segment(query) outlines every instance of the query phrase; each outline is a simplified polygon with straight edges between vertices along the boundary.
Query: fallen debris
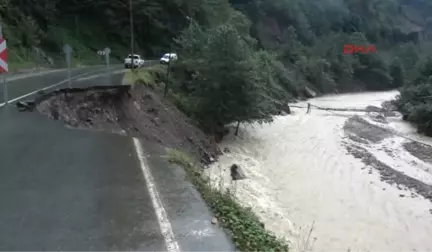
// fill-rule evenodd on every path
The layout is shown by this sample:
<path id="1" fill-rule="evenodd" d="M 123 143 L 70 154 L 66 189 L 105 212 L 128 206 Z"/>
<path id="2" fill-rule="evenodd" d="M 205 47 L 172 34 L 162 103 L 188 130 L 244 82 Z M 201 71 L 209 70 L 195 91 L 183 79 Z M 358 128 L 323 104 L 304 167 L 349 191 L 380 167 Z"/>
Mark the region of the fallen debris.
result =
<path id="1" fill-rule="evenodd" d="M 20 112 L 26 111 L 30 111 L 30 112 L 34 110 L 35 106 L 35 102 L 33 101 L 18 101 L 16 104 L 16 106 Z"/>

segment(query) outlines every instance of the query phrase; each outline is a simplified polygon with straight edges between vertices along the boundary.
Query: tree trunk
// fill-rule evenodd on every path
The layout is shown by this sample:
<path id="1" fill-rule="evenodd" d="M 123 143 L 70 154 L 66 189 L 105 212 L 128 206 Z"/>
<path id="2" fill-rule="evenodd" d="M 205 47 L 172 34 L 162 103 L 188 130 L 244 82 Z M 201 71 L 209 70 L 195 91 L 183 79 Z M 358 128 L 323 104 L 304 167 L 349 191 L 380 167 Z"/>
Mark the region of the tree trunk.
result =
<path id="1" fill-rule="evenodd" d="M 238 121 L 237 124 L 235 134 L 235 136 L 238 136 L 239 127 L 240 125 L 240 121 Z"/>

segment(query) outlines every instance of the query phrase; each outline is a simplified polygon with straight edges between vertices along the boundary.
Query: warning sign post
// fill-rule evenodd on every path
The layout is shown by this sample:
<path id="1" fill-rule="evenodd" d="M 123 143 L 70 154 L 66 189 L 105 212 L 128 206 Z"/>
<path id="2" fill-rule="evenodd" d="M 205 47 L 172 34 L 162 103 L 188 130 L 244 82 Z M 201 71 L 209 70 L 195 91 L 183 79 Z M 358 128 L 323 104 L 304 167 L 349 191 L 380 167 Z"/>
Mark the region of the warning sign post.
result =
<path id="1" fill-rule="evenodd" d="M 4 102 L 6 105 L 8 102 L 8 92 L 7 81 L 4 74 L 8 73 L 8 57 L 7 44 L 5 38 L 3 37 L 1 23 L 0 25 L 0 84 L 1 82 L 3 88 Z"/>
<path id="2" fill-rule="evenodd" d="M 7 46 L 6 41 L 5 39 L 0 37 L 0 72 L 1 74 L 9 72 L 8 71 L 7 54 Z"/>

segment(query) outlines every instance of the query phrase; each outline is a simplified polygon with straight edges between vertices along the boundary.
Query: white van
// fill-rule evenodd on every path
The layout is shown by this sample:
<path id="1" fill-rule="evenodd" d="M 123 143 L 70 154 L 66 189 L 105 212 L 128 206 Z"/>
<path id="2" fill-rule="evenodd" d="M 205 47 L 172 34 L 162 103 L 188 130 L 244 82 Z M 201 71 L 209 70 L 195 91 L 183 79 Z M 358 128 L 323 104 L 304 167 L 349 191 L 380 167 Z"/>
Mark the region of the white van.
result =
<path id="1" fill-rule="evenodd" d="M 178 59 L 177 54 L 175 53 L 166 53 L 166 55 L 165 53 L 161 59 L 160 58 L 160 63 L 163 64 L 167 64 L 171 61 L 170 60 L 174 61 Z"/>
<path id="2" fill-rule="evenodd" d="M 131 68 L 133 64 L 134 69 L 135 68 L 138 68 L 143 66 L 144 65 L 144 61 L 140 55 L 136 54 L 133 55 L 133 57 L 130 53 L 127 57 L 126 59 L 125 57 L 124 64 L 125 68 Z"/>

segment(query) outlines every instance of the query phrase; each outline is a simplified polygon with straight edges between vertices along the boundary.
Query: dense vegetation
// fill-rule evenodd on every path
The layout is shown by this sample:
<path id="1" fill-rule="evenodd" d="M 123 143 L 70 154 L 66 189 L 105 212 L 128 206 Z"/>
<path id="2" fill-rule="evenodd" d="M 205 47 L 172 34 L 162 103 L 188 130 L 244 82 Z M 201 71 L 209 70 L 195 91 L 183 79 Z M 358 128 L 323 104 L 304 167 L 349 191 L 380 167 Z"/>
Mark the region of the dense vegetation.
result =
<path id="1" fill-rule="evenodd" d="M 207 130 L 218 131 L 225 124 L 230 122 L 255 120 L 268 121 L 277 108 L 277 103 L 307 95 L 305 86 L 319 93 L 342 92 L 360 90 L 385 90 L 399 88 L 414 81 L 418 69 L 416 65 L 423 61 L 430 43 L 426 38 L 429 20 L 422 20 L 422 11 L 431 7 L 425 2 L 411 2 L 407 5 L 401 1 L 382 0 L 378 1 L 370 0 L 359 1 L 355 0 L 335 1 L 316 0 L 240 1 L 232 0 L 233 9 L 227 8 L 220 21 L 208 26 L 192 22 L 177 40 L 178 49 L 184 60 L 175 66 L 176 79 L 180 80 L 174 89 L 184 100 L 180 100 L 179 105 L 198 119 Z M 373 43 L 377 48 L 378 54 L 362 54 L 344 55 L 343 50 L 344 44 L 368 45 Z M 424 108 L 420 114 L 424 115 Z"/>
<path id="2" fill-rule="evenodd" d="M 430 106 L 424 105 L 431 100 L 416 98 L 430 86 L 427 59 L 429 44 L 427 36 L 432 24 L 432 19 L 426 15 L 432 11 L 432 2 L 424 0 L 210 0 L 133 0 L 133 9 L 135 38 L 134 49 L 148 58 L 158 56 L 172 49 L 179 53 L 180 61 L 172 68 L 175 80 L 170 87 L 179 106 L 196 119 L 210 132 L 218 131 L 224 125 L 231 122 L 256 120 L 268 121 L 280 102 L 309 95 L 311 90 L 322 93 L 362 90 L 382 90 L 396 88 L 406 85 L 403 89 L 400 105 L 408 119 L 430 127 Z M 112 48 L 114 58 L 121 60 L 130 49 L 129 0 L 3 0 L 0 4 L 0 13 L 5 35 L 11 47 L 11 64 L 34 62 L 42 57 L 33 55 L 36 47 L 58 62 L 62 62 L 61 50 L 63 43 L 70 43 L 75 49 L 75 61 L 85 63 L 101 62 L 94 52 L 108 46 Z M 374 43 L 378 54 L 363 54 L 343 55 L 343 44 L 369 45 Z"/>
<path id="3" fill-rule="evenodd" d="M 427 58 L 421 62 L 416 66 L 413 81 L 408 84 L 401 89 L 401 94 L 396 101 L 396 104 L 402 112 L 406 120 L 417 123 L 419 132 L 427 135 L 432 136 L 432 58 Z"/>
<path id="4" fill-rule="evenodd" d="M 129 1 L 124 0 L 3 0 L 0 3 L 0 21 L 3 27 L 4 36 L 8 39 L 10 49 L 10 64 L 20 66 L 33 66 L 37 63 L 46 64 L 46 58 L 52 58 L 56 66 L 63 64 L 62 46 L 68 42 L 74 49 L 74 59 L 81 63 L 102 63 L 101 57 L 97 56 L 96 52 L 108 46 L 112 49 L 112 55 L 114 60 L 122 60 L 129 51 L 130 46 Z M 160 0 L 156 1 L 134 0 L 132 2 L 134 20 L 135 42 L 135 51 L 149 57 L 165 53 L 172 39 L 187 23 L 186 16 L 198 17 L 205 12 L 202 8 L 211 8 L 211 5 L 203 5 L 200 0 L 193 1 L 181 0 Z"/>

